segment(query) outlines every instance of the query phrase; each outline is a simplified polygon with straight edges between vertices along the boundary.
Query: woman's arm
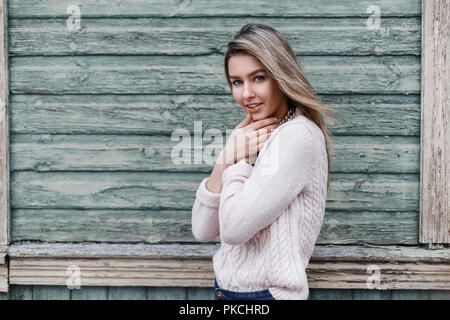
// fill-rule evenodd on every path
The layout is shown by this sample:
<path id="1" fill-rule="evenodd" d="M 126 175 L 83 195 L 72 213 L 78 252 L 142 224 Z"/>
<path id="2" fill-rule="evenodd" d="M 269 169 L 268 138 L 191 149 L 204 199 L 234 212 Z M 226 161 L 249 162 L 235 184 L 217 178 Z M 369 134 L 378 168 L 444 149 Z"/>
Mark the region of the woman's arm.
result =
<path id="1" fill-rule="evenodd" d="M 219 234 L 219 223 L 218 212 L 221 192 L 222 190 L 222 175 L 225 169 L 232 165 L 225 163 L 223 153 L 221 152 L 218 157 L 211 173 L 210 177 L 203 179 L 197 191 L 195 200 L 192 211 L 192 231 L 196 240 L 202 242 L 208 242 L 214 240 Z"/>
<path id="2" fill-rule="evenodd" d="M 219 235 L 219 221 L 218 212 L 220 199 L 222 188 L 222 180 L 223 172 L 233 164 L 247 155 L 252 155 L 261 149 L 269 137 L 271 131 L 278 127 L 278 119 L 274 118 L 265 119 L 252 123 L 251 115 L 247 115 L 245 119 L 239 124 L 235 128 L 229 140 L 220 153 L 217 159 L 210 177 L 203 180 L 198 189 L 192 211 L 192 231 L 194 236 L 198 241 L 203 242 L 211 241 Z"/>
<path id="3" fill-rule="evenodd" d="M 192 223 L 192 232 L 196 240 L 200 242 L 208 242 L 214 240 L 219 234 L 219 226 L 218 213 L 220 198 L 220 193 L 213 193 L 206 189 L 206 183 L 209 177 L 203 179 L 196 193 L 196 198 L 192 210 L 191 225 Z"/>
<path id="4" fill-rule="evenodd" d="M 213 169 L 211 173 L 210 177 L 207 182 L 206 187 L 209 191 L 214 193 L 218 193 L 220 194 L 222 190 L 222 175 L 226 168 L 227 169 L 230 165 L 231 167 L 232 163 L 226 163 L 225 158 L 223 155 L 223 149 L 222 151 L 219 155 L 216 161 Z"/>
<path id="5" fill-rule="evenodd" d="M 324 140 L 303 122 L 290 123 L 280 128 L 280 130 L 260 153 L 260 163 L 254 167 L 244 163 L 233 165 L 226 169 L 223 174 L 223 189 L 221 195 L 219 211 L 220 229 L 221 240 L 232 245 L 242 244 L 250 239 L 258 232 L 272 223 L 298 194 L 303 190 L 311 178 L 311 174 L 319 161 L 323 161 Z"/>

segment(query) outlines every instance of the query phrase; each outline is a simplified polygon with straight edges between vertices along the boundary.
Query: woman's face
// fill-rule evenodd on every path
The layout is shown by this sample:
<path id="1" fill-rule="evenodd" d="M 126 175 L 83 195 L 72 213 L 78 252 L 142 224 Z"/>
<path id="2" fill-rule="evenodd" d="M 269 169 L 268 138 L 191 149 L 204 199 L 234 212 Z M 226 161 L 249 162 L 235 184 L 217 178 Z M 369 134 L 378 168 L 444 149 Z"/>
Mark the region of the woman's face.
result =
<path id="1" fill-rule="evenodd" d="M 258 59 L 248 54 L 240 53 L 233 56 L 229 59 L 228 66 L 229 73 L 232 84 L 232 92 L 235 99 L 242 107 L 247 114 L 251 112 L 253 121 L 260 120 L 274 116 L 280 118 L 284 116 L 288 110 L 287 105 L 287 100 L 284 94 L 278 87 L 273 79 L 268 76 Z M 249 105 L 261 103 L 257 108 L 250 108 Z"/>

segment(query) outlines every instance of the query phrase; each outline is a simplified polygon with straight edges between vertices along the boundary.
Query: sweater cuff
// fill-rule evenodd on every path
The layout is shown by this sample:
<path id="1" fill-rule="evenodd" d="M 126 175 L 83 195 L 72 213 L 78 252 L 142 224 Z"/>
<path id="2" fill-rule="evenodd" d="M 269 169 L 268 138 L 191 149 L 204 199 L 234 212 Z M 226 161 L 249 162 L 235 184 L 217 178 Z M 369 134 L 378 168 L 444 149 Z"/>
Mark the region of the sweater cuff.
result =
<path id="1" fill-rule="evenodd" d="M 202 181 L 196 193 L 196 197 L 203 203 L 208 206 L 218 208 L 220 203 L 220 198 L 221 194 L 219 193 L 214 193 L 210 191 L 206 188 L 206 183 L 209 178 L 210 177 L 205 177 Z"/>
<path id="2" fill-rule="evenodd" d="M 247 163 L 236 163 L 226 168 L 222 174 L 222 183 L 223 185 L 227 184 L 230 179 L 237 175 L 238 176 L 243 176 L 247 179 L 249 177 L 254 167 L 251 165 Z"/>

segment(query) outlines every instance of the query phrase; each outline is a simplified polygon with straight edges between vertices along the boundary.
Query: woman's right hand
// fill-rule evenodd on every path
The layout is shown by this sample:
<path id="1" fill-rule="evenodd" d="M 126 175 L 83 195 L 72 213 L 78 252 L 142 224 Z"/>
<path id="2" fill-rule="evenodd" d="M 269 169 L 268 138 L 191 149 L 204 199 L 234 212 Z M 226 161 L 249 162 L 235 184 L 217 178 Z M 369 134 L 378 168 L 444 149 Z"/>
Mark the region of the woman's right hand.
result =
<path id="1" fill-rule="evenodd" d="M 251 114 L 247 114 L 246 118 L 234 128 L 225 146 L 222 150 L 219 157 L 223 164 L 233 164 L 242 159 L 248 158 L 261 150 L 264 144 L 270 136 L 272 131 L 276 129 L 279 125 L 279 119 L 273 117 L 260 120 L 252 123 L 252 118 Z"/>

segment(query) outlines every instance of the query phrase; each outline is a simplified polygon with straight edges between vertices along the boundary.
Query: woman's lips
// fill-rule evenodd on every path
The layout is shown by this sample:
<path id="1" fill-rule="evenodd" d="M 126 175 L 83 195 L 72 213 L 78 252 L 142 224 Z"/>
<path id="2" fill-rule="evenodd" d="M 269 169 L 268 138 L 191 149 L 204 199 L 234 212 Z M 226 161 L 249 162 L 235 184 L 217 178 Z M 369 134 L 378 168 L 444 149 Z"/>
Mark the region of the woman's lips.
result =
<path id="1" fill-rule="evenodd" d="M 263 103 L 262 103 L 256 107 L 252 107 L 254 108 L 247 107 L 247 110 L 250 112 L 256 112 L 262 107 Z"/>

